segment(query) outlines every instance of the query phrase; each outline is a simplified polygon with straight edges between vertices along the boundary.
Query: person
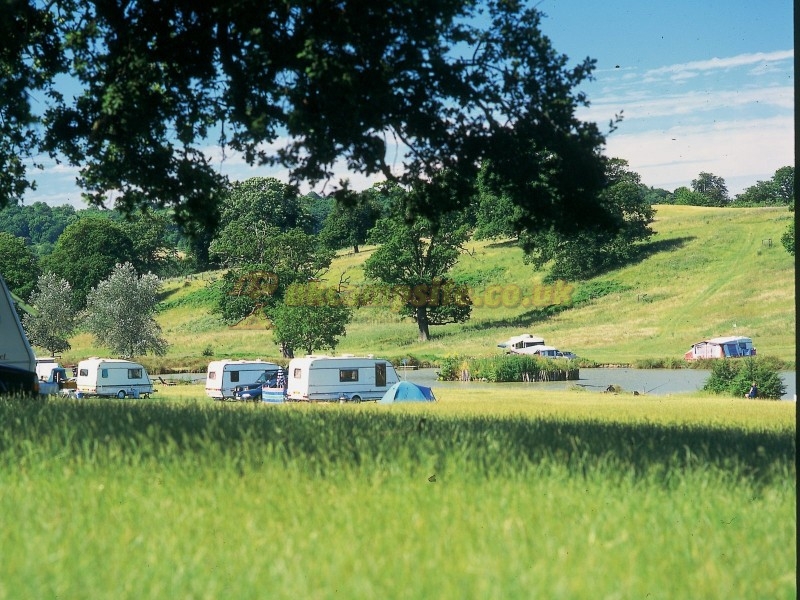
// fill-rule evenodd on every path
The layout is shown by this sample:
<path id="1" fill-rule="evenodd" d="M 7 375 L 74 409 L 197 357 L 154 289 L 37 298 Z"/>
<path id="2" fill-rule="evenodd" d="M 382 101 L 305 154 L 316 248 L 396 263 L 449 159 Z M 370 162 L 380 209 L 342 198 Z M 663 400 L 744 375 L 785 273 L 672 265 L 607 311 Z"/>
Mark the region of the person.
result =
<path id="1" fill-rule="evenodd" d="M 753 381 L 750 389 L 746 395 L 745 393 L 745 397 L 749 399 L 754 399 L 756 398 L 758 394 L 758 390 L 757 385 L 755 381 Z"/>

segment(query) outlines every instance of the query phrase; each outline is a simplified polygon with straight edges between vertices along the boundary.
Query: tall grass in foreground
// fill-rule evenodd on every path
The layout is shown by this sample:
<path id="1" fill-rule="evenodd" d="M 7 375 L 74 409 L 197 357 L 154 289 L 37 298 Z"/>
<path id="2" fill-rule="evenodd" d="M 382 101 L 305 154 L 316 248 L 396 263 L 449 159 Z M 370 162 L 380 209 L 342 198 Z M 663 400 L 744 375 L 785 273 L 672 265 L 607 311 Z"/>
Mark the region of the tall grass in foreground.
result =
<path id="1" fill-rule="evenodd" d="M 784 421 L 755 427 L 637 422 L 546 416 L 445 413 L 437 406 L 392 411 L 380 406 L 255 406 L 191 402 L 0 401 L 0 549 L 0 598 L 42 597 L 189 598 L 451 598 L 618 597 L 789 598 L 795 596 L 795 430 Z"/>

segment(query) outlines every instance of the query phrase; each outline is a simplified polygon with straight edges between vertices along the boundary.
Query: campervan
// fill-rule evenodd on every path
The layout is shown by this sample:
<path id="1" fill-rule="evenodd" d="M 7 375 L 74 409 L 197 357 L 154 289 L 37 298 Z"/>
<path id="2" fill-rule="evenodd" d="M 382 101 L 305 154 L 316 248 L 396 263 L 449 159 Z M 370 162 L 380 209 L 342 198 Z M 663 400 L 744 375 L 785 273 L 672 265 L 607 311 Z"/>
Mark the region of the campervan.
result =
<path id="1" fill-rule="evenodd" d="M 17 392 L 29 394 L 35 394 L 38 390 L 38 379 L 36 375 L 36 361 L 35 356 L 22 326 L 15 308 L 13 299 L 4 279 L 0 275 L 0 393 L 10 393 Z"/>
<path id="2" fill-rule="evenodd" d="M 392 364 L 384 359 L 377 359 L 371 356 L 361 357 L 346 355 L 336 357 L 311 355 L 305 357 L 292 359 L 289 364 L 288 373 L 287 399 L 299 401 L 333 401 L 337 400 L 359 402 L 363 400 L 376 400 L 381 398 L 388 389 L 398 381 L 398 376 Z"/>
<path id="3" fill-rule="evenodd" d="M 277 370 L 278 365 L 270 362 L 259 360 L 219 360 L 210 362 L 208 366 L 205 391 L 210 398 L 222 400 L 234 398 L 234 390 L 236 386 L 255 383 L 258 378 L 267 370 Z"/>
<path id="4" fill-rule="evenodd" d="M 153 391 L 153 385 L 145 368 L 140 364 L 126 360 L 93 357 L 79 362 L 75 394 L 80 397 L 93 396 L 125 398 L 129 396 L 135 398 L 149 396 Z"/>

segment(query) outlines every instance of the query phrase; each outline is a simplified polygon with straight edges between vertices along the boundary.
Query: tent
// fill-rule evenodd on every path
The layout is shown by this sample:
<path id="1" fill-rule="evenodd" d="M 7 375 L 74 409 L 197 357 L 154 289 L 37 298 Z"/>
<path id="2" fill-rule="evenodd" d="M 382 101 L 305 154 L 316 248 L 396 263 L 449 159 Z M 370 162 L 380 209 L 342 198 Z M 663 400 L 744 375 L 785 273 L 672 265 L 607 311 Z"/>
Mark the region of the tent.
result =
<path id="1" fill-rule="evenodd" d="M 390 387 L 378 402 L 380 404 L 388 404 L 398 402 L 426 402 L 435 401 L 434 394 L 430 388 L 407 381 L 399 381 Z"/>

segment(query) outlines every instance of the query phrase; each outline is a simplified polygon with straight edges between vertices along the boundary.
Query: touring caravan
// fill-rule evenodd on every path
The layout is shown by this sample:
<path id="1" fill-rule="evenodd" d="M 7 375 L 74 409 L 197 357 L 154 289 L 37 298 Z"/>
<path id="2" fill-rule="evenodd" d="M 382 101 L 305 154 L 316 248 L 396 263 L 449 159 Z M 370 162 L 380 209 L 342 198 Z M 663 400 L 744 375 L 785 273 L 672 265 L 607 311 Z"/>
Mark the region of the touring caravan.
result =
<path id="1" fill-rule="evenodd" d="M 739 336 L 723 337 L 713 338 L 695 343 L 684 355 L 685 360 L 689 361 L 701 359 L 709 359 L 742 357 L 755 356 L 756 352 L 751 338 Z"/>
<path id="2" fill-rule="evenodd" d="M 279 369 L 277 364 L 260 360 L 221 360 L 210 362 L 208 366 L 205 391 L 210 398 L 222 400 L 234 398 L 234 391 L 237 386 L 255 383 L 258 378 L 266 371 Z"/>
<path id="3" fill-rule="evenodd" d="M 338 400 L 358 402 L 365 400 L 376 400 L 381 398 L 389 388 L 399 380 L 393 365 L 389 361 L 368 356 L 360 357 L 345 355 L 337 357 L 312 355 L 293 359 L 289 362 L 288 373 L 287 399 L 298 401 L 333 401 Z"/>
<path id="4" fill-rule="evenodd" d="M 76 380 L 76 396 L 93 396 L 125 398 L 129 396 L 135 398 L 149 396 L 153 391 L 153 385 L 145 368 L 140 364 L 130 361 L 118 359 L 92 358 L 78 362 L 78 374 Z"/>
<path id="5" fill-rule="evenodd" d="M 12 297 L 2 276 L 0 276 L 0 394 L 17 392 L 29 394 L 35 394 L 38 390 L 38 379 L 36 375 L 36 361 L 35 356 L 17 314 Z"/>
<path id="6" fill-rule="evenodd" d="M 530 353 L 529 349 L 539 346 L 543 346 L 545 342 L 543 338 L 527 333 L 526 333 L 512 337 L 505 341 L 498 344 L 498 347 L 503 348 L 509 353 Z"/>

